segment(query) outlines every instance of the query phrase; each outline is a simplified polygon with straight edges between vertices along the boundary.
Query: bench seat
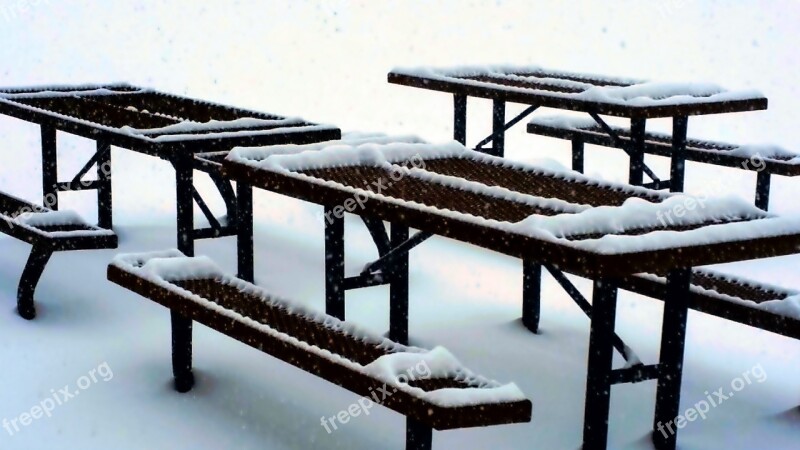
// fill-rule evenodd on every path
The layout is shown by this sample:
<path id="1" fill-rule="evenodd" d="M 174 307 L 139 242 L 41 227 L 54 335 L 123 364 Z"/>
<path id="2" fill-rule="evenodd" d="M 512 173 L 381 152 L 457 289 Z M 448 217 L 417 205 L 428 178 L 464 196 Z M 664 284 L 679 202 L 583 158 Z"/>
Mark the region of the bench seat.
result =
<path id="1" fill-rule="evenodd" d="M 18 313 L 24 318 L 29 320 L 35 318 L 34 294 L 36 286 L 49 259 L 53 252 L 64 251 L 116 248 L 118 243 L 116 234 L 111 230 L 95 227 L 84 222 L 78 215 L 71 211 L 55 211 L 26 201 L 0 191 L 0 232 L 1 232 L 32 245 L 32 249 L 18 286 Z"/>
<path id="2" fill-rule="evenodd" d="M 800 155 L 776 147 L 756 146 L 746 146 L 706 140 L 687 139 L 685 160 L 758 172 L 756 205 L 766 210 L 768 205 L 770 175 L 778 175 L 792 177 L 800 175 Z M 631 136 L 628 128 L 616 126 L 608 126 L 619 138 L 619 142 L 607 134 L 600 125 L 590 118 L 559 116 L 537 117 L 530 121 L 527 128 L 528 133 L 573 141 L 573 169 L 583 173 L 583 143 L 615 148 L 630 143 Z M 645 153 L 670 158 L 672 151 L 672 138 L 670 134 L 649 132 L 645 134 Z M 668 183 L 662 185 L 667 188 Z"/>
<path id="3" fill-rule="evenodd" d="M 381 405 L 407 416 L 407 449 L 428 449 L 431 445 L 431 431 L 526 422 L 531 421 L 532 405 L 513 384 L 503 385 L 476 375 L 459 365 L 446 350 L 439 348 L 429 351 L 401 345 L 359 329 L 351 324 L 322 313 L 313 312 L 291 302 L 273 297 L 264 290 L 242 280 L 224 274 L 206 257 L 187 258 L 176 250 L 157 253 L 118 256 L 109 266 L 107 279 L 171 309 L 173 316 L 173 359 L 176 389 L 183 392 L 190 390 L 194 380 L 191 374 L 191 321 L 196 321 L 317 376 L 366 398 L 388 386 L 394 393 L 380 401 Z M 422 361 L 428 364 L 427 377 L 408 377 L 400 381 L 400 372 Z"/>
<path id="4" fill-rule="evenodd" d="M 734 277 L 706 269 L 694 269 L 692 277 L 690 308 L 708 314 L 796 339 L 800 339 L 800 302 L 798 300 L 798 292 L 749 280 Z M 663 301 L 666 296 L 666 278 L 650 274 L 639 274 L 621 279 L 619 288 Z"/>

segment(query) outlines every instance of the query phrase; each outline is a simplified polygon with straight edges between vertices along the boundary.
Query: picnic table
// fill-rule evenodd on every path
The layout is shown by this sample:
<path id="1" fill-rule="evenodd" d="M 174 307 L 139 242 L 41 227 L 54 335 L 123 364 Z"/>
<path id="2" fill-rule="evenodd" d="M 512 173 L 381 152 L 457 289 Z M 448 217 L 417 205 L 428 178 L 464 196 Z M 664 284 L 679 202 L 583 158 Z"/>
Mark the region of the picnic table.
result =
<path id="1" fill-rule="evenodd" d="M 164 159 L 172 164 L 176 172 L 177 212 L 177 246 L 185 255 L 193 255 L 194 239 L 235 235 L 235 194 L 230 182 L 222 178 L 216 165 L 195 156 L 202 153 L 223 154 L 235 146 L 317 142 L 340 137 L 340 131 L 334 126 L 311 123 L 299 118 L 286 117 L 226 106 L 125 84 L 107 85 L 51 86 L 0 88 L 0 114 L 41 125 L 43 203 L 49 209 L 58 210 L 58 193 L 66 191 L 97 190 L 98 227 L 112 229 L 111 145 Z M 96 152 L 70 181 L 59 181 L 56 131 L 61 131 L 96 141 Z M 214 216 L 193 183 L 193 170 L 208 172 L 226 204 L 227 217 L 222 219 Z M 193 211 L 195 201 L 208 220 L 210 227 L 194 229 Z M 97 180 L 83 180 L 84 176 L 97 165 Z"/>
<path id="2" fill-rule="evenodd" d="M 432 235 L 440 235 L 522 259 L 527 274 L 540 273 L 542 266 L 559 278 L 566 272 L 593 279 L 593 305 L 581 304 L 591 319 L 583 439 L 583 449 L 606 449 L 612 385 L 656 379 L 658 384 L 652 436 L 658 449 L 675 449 L 678 434 L 659 432 L 679 415 L 682 369 L 693 266 L 795 254 L 800 243 L 800 224 L 795 220 L 776 217 L 743 202 L 710 200 L 701 207 L 690 207 L 691 197 L 595 180 L 571 171 L 527 165 L 467 149 L 457 144 L 435 145 L 406 142 L 355 146 L 340 145 L 299 153 L 304 147 L 236 148 L 223 161 L 223 173 L 237 182 L 239 224 L 238 250 L 239 278 L 253 281 L 252 189 L 259 188 L 325 206 L 326 306 L 329 314 L 344 320 L 345 290 L 378 285 L 390 285 L 390 339 L 405 344 L 408 330 L 408 251 Z M 642 363 L 614 331 L 618 285 L 641 271 L 666 275 L 662 297 L 665 301 L 659 361 L 653 365 Z M 344 212 L 351 212 L 363 218 L 381 256 L 356 276 L 344 276 Z M 526 276 L 523 300 L 523 315 L 538 314 L 540 278 Z M 663 213 L 680 206 L 693 210 L 678 221 L 663 221 Z M 620 351 L 628 362 L 625 368 L 613 369 L 613 349 Z M 368 186 L 379 180 L 384 187 L 377 192 Z M 383 221 L 392 224 L 388 234 Z M 420 231 L 410 236 L 409 227 Z"/>
<path id="3" fill-rule="evenodd" d="M 387 75 L 390 83 L 451 93 L 454 97 L 454 139 L 466 145 L 467 98 L 474 97 L 493 100 L 492 134 L 478 143 L 475 149 L 497 156 L 503 156 L 505 131 L 541 107 L 587 113 L 598 125 L 600 133 L 606 134 L 616 147 L 624 149 L 630 155 L 629 183 L 657 189 L 669 188 L 673 192 L 683 191 L 687 141 L 688 120 L 690 116 L 761 110 L 767 109 L 767 99 L 755 91 L 729 91 L 712 84 L 695 84 L 660 82 L 648 82 L 634 79 L 573 73 L 533 67 L 466 67 L 462 68 L 438 68 L 394 69 Z M 672 118 L 671 147 L 669 153 L 671 164 L 669 180 L 662 180 L 645 164 L 644 156 L 647 152 L 646 121 L 655 118 Z M 614 116 L 630 119 L 629 136 L 609 124 L 600 116 Z M 530 106 L 512 119 L 506 122 L 505 103 L 518 103 Z M 583 159 L 582 142 L 575 139 L 573 157 Z M 653 181 L 644 184 L 644 173 Z M 491 141 L 492 148 L 484 148 Z"/>

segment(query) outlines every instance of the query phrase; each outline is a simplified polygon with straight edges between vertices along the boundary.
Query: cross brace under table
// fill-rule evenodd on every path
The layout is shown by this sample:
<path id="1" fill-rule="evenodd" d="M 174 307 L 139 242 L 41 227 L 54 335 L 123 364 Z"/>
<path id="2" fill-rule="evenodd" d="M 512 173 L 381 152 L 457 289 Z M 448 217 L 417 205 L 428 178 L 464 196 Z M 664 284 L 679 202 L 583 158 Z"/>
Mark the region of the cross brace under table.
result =
<path id="1" fill-rule="evenodd" d="M 646 165 L 644 158 L 646 119 L 642 117 L 631 117 L 631 137 L 628 144 L 624 144 L 616 132 L 594 111 L 586 111 L 619 147 L 630 156 L 629 183 L 653 189 L 668 189 L 672 192 L 682 192 L 684 188 L 685 153 L 687 140 L 688 116 L 673 116 L 673 122 L 670 180 L 661 180 L 650 167 Z M 505 101 L 496 99 L 493 102 L 492 125 L 492 133 L 478 143 L 474 149 L 495 156 L 504 156 L 505 132 L 538 109 L 539 105 L 531 105 L 506 123 Z M 454 93 L 454 139 L 466 146 L 467 141 L 466 126 L 467 122 L 467 95 Z M 573 140 L 573 169 L 583 173 L 583 163 L 584 143 L 578 140 Z M 652 181 L 644 184 L 643 174 L 645 173 Z M 492 141 L 492 148 L 483 147 Z"/>

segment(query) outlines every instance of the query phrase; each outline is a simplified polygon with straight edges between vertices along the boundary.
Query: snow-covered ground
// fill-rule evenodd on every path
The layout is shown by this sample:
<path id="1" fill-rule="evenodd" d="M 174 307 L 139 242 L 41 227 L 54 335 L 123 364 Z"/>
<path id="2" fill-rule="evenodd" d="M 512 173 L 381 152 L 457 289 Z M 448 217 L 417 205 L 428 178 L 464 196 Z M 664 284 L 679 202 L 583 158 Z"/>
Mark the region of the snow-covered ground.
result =
<path id="1" fill-rule="evenodd" d="M 698 0 L 590 2 L 522 1 L 468 2 L 140 1 L 91 2 L 40 0 L 0 0 L 0 86 L 124 81 L 254 109 L 357 129 L 417 135 L 435 142 L 451 137 L 450 96 L 386 84 L 386 74 L 393 66 L 454 65 L 492 63 L 535 64 L 559 69 L 673 81 L 711 81 L 730 88 L 759 89 L 770 99 L 769 111 L 691 119 L 690 135 L 734 142 L 771 142 L 795 150 L 798 64 L 795 41 L 800 5 L 795 1 L 702 1 Z M 403 449 L 404 423 L 399 414 L 376 408 L 329 435 L 319 423 L 357 400 L 354 395 L 198 325 L 195 331 L 196 390 L 182 396 L 171 390 L 169 318 L 165 309 L 105 281 L 105 268 L 115 253 L 156 250 L 175 246 L 173 172 L 166 162 L 114 149 L 115 222 L 120 236 L 120 249 L 54 255 L 37 292 L 39 317 L 28 323 L 14 313 L 16 285 L 29 250 L 26 244 L 0 236 L 0 419 L 13 420 L 68 387 L 79 394 L 12 435 L 0 429 L 0 449 Z M 529 448 L 574 450 L 580 446 L 589 322 L 550 277 L 545 277 L 542 335 L 531 335 L 520 325 L 521 269 L 519 261 L 437 237 L 418 247 L 411 255 L 411 332 L 415 345 L 447 347 L 471 369 L 502 382 L 515 381 L 534 403 L 534 420 L 529 424 L 434 433 L 434 447 L 441 449 Z M 689 324 L 682 406 L 688 408 L 748 372 L 753 383 L 680 431 L 681 449 L 795 449 L 800 441 L 800 342 L 691 312 Z M 256 282 L 279 293 L 320 309 L 323 305 L 322 225 L 317 207 L 267 193 L 256 194 Z M 0 189 L 32 200 L 41 196 L 38 128 L 13 119 L 0 118 Z M 655 385 L 651 382 L 613 388 L 610 447 L 648 450 Z M 647 362 L 657 357 L 661 303 L 627 293 L 621 294 L 617 331 Z M 753 173 L 689 164 L 687 190 L 699 193 L 732 193 L 752 199 Z M 388 290 L 378 287 L 348 294 L 348 318 L 380 333 L 388 327 Z M 526 135 L 520 126 L 507 135 L 508 156 L 523 160 L 550 157 L 569 165 L 568 143 Z M 798 256 L 728 265 L 725 270 L 798 289 Z M 623 152 L 590 147 L 585 167 L 604 178 L 623 180 L 628 168 Z M 348 222 L 348 268 L 354 271 L 376 255 L 362 226 L 352 217 Z M 80 168 L 93 149 L 87 140 L 59 135 L 62 178 Z M 771 208 L 777 212 L 798 212 L 798 180 L 774 178 Z M 230 238 L 199 243 L 198 253 L 207 254 L 228 270 L 235 269 L 235 242 Z M 470 103 L 469 137 L 473 142 L 489 132 L 489 102 Z M 67 194 L 62 203 L 94 221 L 92 194 Z M 210 180 L 198 175 L 204 193 L 219 208 Z M 667 162 L 653 158 L 653 169 L 666 174 Z M 652 129 L 668 131 L 667 122 L 655 121 Z M 589 282 L 575 281 L 588 294 Z"/>

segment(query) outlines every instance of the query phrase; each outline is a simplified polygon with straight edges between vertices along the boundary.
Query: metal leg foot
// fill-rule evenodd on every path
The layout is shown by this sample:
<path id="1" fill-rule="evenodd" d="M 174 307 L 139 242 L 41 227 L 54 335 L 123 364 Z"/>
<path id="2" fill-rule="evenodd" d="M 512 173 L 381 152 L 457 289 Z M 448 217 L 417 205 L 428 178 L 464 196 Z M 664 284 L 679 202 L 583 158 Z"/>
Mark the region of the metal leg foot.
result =
<path id="1" fill-rule="evenodd" d="M 406 436 L 406 450 L 431 450 L 432 446 L 432 428 L 429 426 L 421 423 L 412 418 L 407 417 Z"/>
<path id="2" fill-rule="evenodd" d="M 522 321 L 524 326 L 534 333 L 538 333 L 540 317 L 541 287 L 541 265 L 533 261 L 525 259 L 523 262 L 523 296 Z"/>
<path id="3" fill-rule="evenodd" d="M 171 311 L 172 339 L 172 358 L 174 381 L 174 386 L 177 392 L 184 393 L 190 391 L 194 385 L 194 377 L 192 371 L 192 320 L 184 317 L 177 312 Z"/>
<path id="4" fill-rule="evenodd" d="M 17 307 L 19 315 L 27 320 L 31 320 L 35 318 L 36 314 L 34 302 L 34 293 L 44 269 L 52 254 L 52 250 L 48 248 L 43 248 L 39 246 L 33 246 L 25 267 L 23 270 L 18 287 L 17 300 L 18 305 Z"/>

